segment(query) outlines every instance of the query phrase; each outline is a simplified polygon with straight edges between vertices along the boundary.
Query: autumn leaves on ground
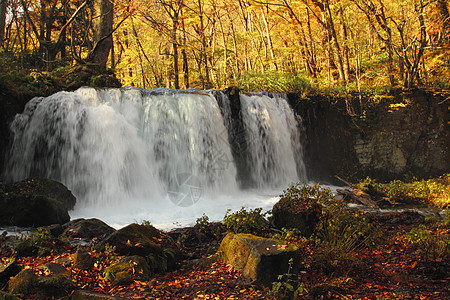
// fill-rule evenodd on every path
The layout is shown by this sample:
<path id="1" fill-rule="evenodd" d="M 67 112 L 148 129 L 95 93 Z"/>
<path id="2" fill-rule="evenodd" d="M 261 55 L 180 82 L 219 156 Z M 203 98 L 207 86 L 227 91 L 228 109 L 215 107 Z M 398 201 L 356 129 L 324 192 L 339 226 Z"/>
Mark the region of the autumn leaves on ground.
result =
<path id="1" fill-rule="evenodd" d="M 76 228 L 81 228 L 78 222 L 57 239 L 50 234 L 55 228 L 41 229 L 28 238 L 13 238 L 1 235 L 2 268 L 0 274 L 2 297 L 9 299 L 29 298 L 92 299 L 93 295 L 98 294 L 135 299 L 449 299 L 450 213 L 440 210 L 448 205 L 450 176 L 446 175 L 437 179 L 406 184 L 398 181 L 381 185 L 369 179 L 353 188 L 368 192 L 375 205 L 394 210 L 386 213 L 365 212 L 359 204 L 345 205 L 347 199 L 339 200 L 328 191 L 318 186 L 310 187 L 300 184 L 293 186 L 286 190 L 274 208 L 271 216 L 258 209 L 252 210 L 243 209 L 226 215 L 221 223 L 209 222 L 207 215 L 198 219 L 195 226 L 165 233 L 156 231 L 148 222 L 128 226 L 140 232 L 153 235 L 153 241 L 164 250 L 145 257 L 133 256 L 125 258 L 117 253 L 129 249 L 140 251 L 149 245 L 145 240 L 126 239 L 113 246 L 118 241 L 110 238 L 106 244 L 97 237 L 84 241 L 74 238 Z M 279 249 L 293 248 L 295 256 L 286 264 L 285 269 L 271 284 L 261 285 L 244 277 L 242 272 L 222 262 L 216 253 L 223 238 L 229 231 L 273 238 Z M 276 213 L 284 209 L 309 218 L 302 228 L 294 228 L 287 215 L 282 221 Z M 418 208 L 428 213 L 397 209 L 406 206 Z M 292 228 L 275 228 L 280 222 Z M 415 188 L 417 197 L 409 196 Z M 32 285 L 25 285 L 27 278 Z M 94 232 L 92 223 L 89 232 Z"/>

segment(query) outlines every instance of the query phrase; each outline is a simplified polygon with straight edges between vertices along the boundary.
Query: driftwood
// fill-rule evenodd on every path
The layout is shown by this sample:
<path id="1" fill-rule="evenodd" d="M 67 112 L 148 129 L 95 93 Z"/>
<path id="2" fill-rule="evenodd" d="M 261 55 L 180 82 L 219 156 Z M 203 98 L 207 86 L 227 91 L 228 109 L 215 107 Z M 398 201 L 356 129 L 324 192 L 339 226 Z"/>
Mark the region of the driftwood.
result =
<path id="1" fill-rule="evenodd" d="M 348 198 L 349 198 L 362 204 L 372 208 L 379 208 L 378 204 L 374 201 L 373 201 L 371 196 L 369 194 L 358 188 L 357 188 L 352 184 L 336 175 L 336 178 L 352 188 L 352 190 L 351 191 L 347 189 L 343 190 L 341 189 L 337 189 L 338 195 L 342 195 L 344 200 Z"/>
<path id="2" fill-rule="evenodd" d="M 351 191 L 347 189 L 343 190 L 341 189 L 337 189 L 338 194 L 342 195 L 344 200 L 349 198 L 362 204 L 372 208 L 379 208 L 378 204 L 376 202 L 372 200 L 370 195 L 359 189 L 354 189 Z"/>

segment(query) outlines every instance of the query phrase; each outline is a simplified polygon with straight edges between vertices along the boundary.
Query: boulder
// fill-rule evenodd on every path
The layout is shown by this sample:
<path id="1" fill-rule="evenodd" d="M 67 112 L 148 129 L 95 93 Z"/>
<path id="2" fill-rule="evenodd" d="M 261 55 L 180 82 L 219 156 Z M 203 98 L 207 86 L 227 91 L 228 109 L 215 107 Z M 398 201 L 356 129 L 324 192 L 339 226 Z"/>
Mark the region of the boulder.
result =
<path id="1" fill-rule="evenodd" d="M 92 240 L 93 238 L 97 238 L 102 239 L 114 232 L 115 232 L 115 229 L 109 226 L 101 220 L 94 218 L 89 219 L 77 219 L 72 221 L 65 225 L 64 235 L 70 238 L 79 238 L 87 240 Z"/>
<path id="2" fill-rule="evenodd" d="M 64 277 L 68 279 L 71 279 L 71 272 L 60 264 L 52 262 L 50 262 L 40 266 L 39 269 L 43 270 L 44 274 L 47 276 L 52 275 L 56 277 Z"/>
<path id="3" fill-rule="evenodd" d="M 116 253 L 126 256 L 131 256 L 136 255 L 149 258 L 150 262 L 150 267 L 153 272 L 164 272 L 169 269 L 172 269 L 176 266 L 181 255 L 179 250 L 174 243 L 173 243 L 160 233 L 157 229 L 150 225 L 131 224 L 123 228 L 112 233 L 106 238 L 96 245 L 96 250 L 100 251 L 104 251 L 107 245 L 114 248 Z"/>
<path id="4" fill-rule="evenodd" d="M 29 269 L 25 269 L 18 274 L 10 279 L 9 284 L 9 292 L 12 294 L 22 294 L 26 296 L 31 296 L 31 298 L 39 299 L 52 298 L 60 298 L 68 295 L 73 289 L 73 285 L 70 279 L 60 273 L 59 275 L 41 277 L 37 276 L 33 270 Z"/>
<path id="5" fill-rule="evenodd" d="M 271 283 L 277 280 L 278 275 L 287 274 L 290 263 L 290 259 L 294 258 L 299 255 L 296 249 L 287 247 L 279 244 L 277 240 L 259 237 L 249 234 L 239 234 L 229 233 L 222 241 L 218 252 L 221 261 L 228 264 L 241 271 L 245 277 L 255 282 L 255 284 L 271 288 Z M 295 272 L 298 267 L 295 263 L 291 272 Z M 293 259 L 294 263 L 297 260 Z"/>
<path id="6" fill-rule="evenodd" d="M 43 196 L 47 198 L 52 198 L 57 200 L 62 203 L 65 209 L 70 210 L 74 207 L 76 203 L 76 199 L 69 189 L 61 183 L 50 179 L 37 177 L 28 178 L 28 179 L 5 186 L 5 190 L 9 192 L 25 194 L 32 195 L 38 195 Z"/>
<path id="7" fill-rule="evenodd" d="M 24 269 L 15 276 L 10 279 L 8 287 L 9 292 L 13 294 L 20 294 L 29 295 L 34 293 L 36 289 L 37 285 L 38 277 L 33 270 L 29 269 Z"/>
<path id="8" fill-rule="evenodd" d="M 119 260 L 105 269 L 104 274 L 105 279 L 112 281 L 112 285 L 122 285 L 129 284 L 133 282 L 133 280 L 146 281 L 150 278 L 151 273 L 150 268 L 146 261 L 143 257 L 138 256 L 134 255 L 136 256 L 125 257 Z"/>
<path id="9" fill-rule="evenodd" d="M 121 255 L 129 256 L 133 255 L 146 256 L 151 253 L 158 253 L 162 251 L 161 247 L 156 243 L 161 236 L 158 230 L 152 226 L 148 225 L 131 224 L 112 233 L 100 242 L 96 247 L 97 250 L 103 251 L 107 243 L 110 247 L 115 247 L 115 252 Z"/>
<path id="10" fill-rule="evenodd" d="M 68 212 L 75 204 L 75 198 L 69 190 L 62 184 L 49 179 L 37 178 L 33 178 L 7 185 L 3 185 L 0 190 L 0 225 L 8 225 L 24 227 L 34 227 L 45 226 L 53 224 L 62 224 L 67 223 L 70 219 Z"/>
<path id="11" fill-rule="evenodd" d="M 78 249 L 74 255 L 74 267 L 79 268 L 77 269 L 87 270 L 92 269 L 95 263 L 95 260 L 88 251 Z"/>
<path id="12" fill-rule="evenodd" d="M 15 276 L 21 271 L 21 267 L 15 262 L 15 260 L 8 262 L 4 262 L 0 260 L 0 286 L 3 286 L 10 278 L 11 277 Z"/>
<path id="13" fill-rule="evenodd" d="M 272 210 L 272 221 L 275 226 L 279 229 L 286 228 L 292 229 L 294 228 L 299 230 L 305 237 L 309 237 L 313 233 L 316 226 L 320 219 L 321 214 L 322 210 L 322 206 L 318 204 L 312 206 L 306 209 L 298 209 L 291 207 L 290 203 L 285 203 L 281 200 L 275 204 Z"/>

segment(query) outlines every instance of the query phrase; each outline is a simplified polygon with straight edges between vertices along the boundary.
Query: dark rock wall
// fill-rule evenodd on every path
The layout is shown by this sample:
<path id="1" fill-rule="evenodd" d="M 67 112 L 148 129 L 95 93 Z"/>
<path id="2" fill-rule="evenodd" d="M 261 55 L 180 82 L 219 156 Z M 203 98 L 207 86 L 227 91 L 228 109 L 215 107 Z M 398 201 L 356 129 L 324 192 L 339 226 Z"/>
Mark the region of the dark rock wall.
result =
<path id="1" fill-rule="evenodd" d="M 400 92 L 387 96 L 373 96 L 361 99 L 357 97 L 349 98 L 332 98 L 328 96 L 313 96 L 308 99 L 296 99 L 290 94 L 290 102 L 301 117 L 305 132 L 305 156 L 309 179 L 325 181 L 332 183 L 341 183 L 336 179 L 335 175 L 351 180 L 363 179 L 367 176 L 384 181 L 409 177 L 426 178 L 450 172 L 450 151 L 449 104 L 448 95 L 416 90 L 408 92 Z"/>

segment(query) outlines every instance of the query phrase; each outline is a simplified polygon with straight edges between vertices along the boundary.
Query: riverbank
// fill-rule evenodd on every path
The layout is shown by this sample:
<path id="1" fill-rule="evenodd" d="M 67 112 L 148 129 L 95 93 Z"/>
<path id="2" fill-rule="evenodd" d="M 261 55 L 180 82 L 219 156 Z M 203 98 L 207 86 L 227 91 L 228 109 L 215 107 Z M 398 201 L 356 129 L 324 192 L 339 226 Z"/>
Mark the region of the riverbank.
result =
<path id="1" fill-rule="evenodd" d="M 38 231 L 30 237 L 22 239 L 1 235 L 2 263 L 7 266 L 0 273 L 4 293 L 8 291 L 21 299 L 38 295 L 42 298 L 54 297 L 64 299 L 98 294 L 129 299 L 278 299 L 416 299 L 445 299 L 449 297 L 450 217 L 449 212 L 436 213 L 436 207 L 422 201 L 416 202 L 416 210 L 402 208 L 411 207 L 412 202 L 400 197 L 382 197 L 380 202 L 373 189 L 370 195 L 375 202 L 382 206 L 384 210 L 378 210 L 358 204 L 351 205 L 352 209 L 345 209 L 340 200 L 333 200 L 322 188 L 297 186 L 286 191 L 282 197 L 284 205 L 291 205 L 289 201 L 300 207 L 307 209 L 315 207 L 314 200 L 296 197 L 301 193 L 313 194 L 325 204 L 311 236 L 302 234 L 295 228 L 277 228 L 261 211 L 244 209 L 230 214 L 221 222 L 210 222 L 206 215 L 196 221 L 195 225 L 165 232 L 157 230 L 147 222 L 128 225 L 124 229 L 116 231 L 99 220 L 74 220 L 63 226 L 53 226 Z M 271 284 L 262 286 L 245 276 L 238 265 L 228 265 L 221 262 L 218 250 L 228 232 L 244 233 L 275 240 L 279 250 L 295 249 L 294 269 L 286 263 L 286 271 Z M 118 263 L 134 259 L 131 255 L 141 253 L 153 243 L 163 250 L 157 254 L 145 256 L 147 267 L 141 267 L 141 262 L 137 261 L 124 269 L 120 275 L 115 271 Z M 22 279 L 25 270 L 35 284 L 30 286 L 19 284 L 19 288 L 15 289 L 18 276 Z M 42 291 L 43 286 L 56 294 L 47 294 Z M 120 233 L 129 235 L 116 240 Z M 144 237 L 154 236 L 151 242 Z M 145 233 L 140 240 L 138 232 Z"/>

